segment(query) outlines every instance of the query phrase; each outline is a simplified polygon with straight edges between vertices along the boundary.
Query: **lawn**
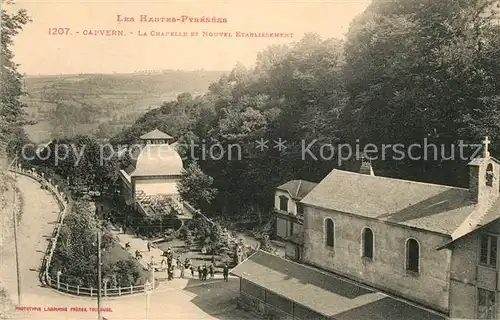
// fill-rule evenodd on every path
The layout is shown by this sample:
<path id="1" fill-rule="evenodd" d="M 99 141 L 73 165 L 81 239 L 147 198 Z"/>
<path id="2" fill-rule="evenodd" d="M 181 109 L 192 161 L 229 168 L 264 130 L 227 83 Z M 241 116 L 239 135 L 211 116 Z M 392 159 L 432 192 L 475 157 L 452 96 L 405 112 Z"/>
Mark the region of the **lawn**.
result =
<path id="1" fill-rule="evenodd" d="M 103 264 L 108 265 L 113 264 L 121 260 L 127 260 L 131 257 L 130 253 L 123 248 L 118 242 L 114 242 L 109 250 L 105 250 L 102 254 Z M 138 262 L 135 262 L 138 268 L 140 275 L 136 283 L 136 285 L 144 284 L 149 278 L 149 271 L 145 270 Z"/>

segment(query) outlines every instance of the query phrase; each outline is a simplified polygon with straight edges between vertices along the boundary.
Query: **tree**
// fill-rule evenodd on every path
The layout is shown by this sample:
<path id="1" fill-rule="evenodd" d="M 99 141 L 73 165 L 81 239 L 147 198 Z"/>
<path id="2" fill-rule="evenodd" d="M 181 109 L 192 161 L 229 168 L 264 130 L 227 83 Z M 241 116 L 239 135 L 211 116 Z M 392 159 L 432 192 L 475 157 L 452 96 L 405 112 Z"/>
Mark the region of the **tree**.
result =
<path id="1" fill-rule="evenodd" d="M 500 61 L 499 38 L 499 27 L 495 18 L 498 1 L 484 0 L 423 2 L 393 1 L 375 1 L 351 25 L 345 47 L 346 64 L 344 70 L 346 89 L 349 95 L 349 102 L 341 117 L 345 140 L 352 142 L 357 138 L 364 144 L 400 143 L 407 146 L 416 143 L 422 144 L 424 139 L 437 145 L 448 145 L 462 140 L 468 143 L 476 143 L 486 134 L 498 141 L 500 137 L 500 87 L 498 67 Z M 423 179 L 431 182 L 466 185 L 467 177 L 463 175 L 460 181 L 456 172 L 465 164 L 458 160 L 443 167 L 442 159 L 433 160 L 441 155 L 429 154 L 427 161 L 386 161 L 378 163 L 393 176 L 411 179 Z M 412 157 L 423 156 L 424 149 L 415 151 Z"/>
<path id="2" fill-rule="evenodd" d="M 213 200 L 218 190 L 212 187 L 213 183 L 213 178 L 204 173 L 196 162 L 194 162 L 189 165 L 187 169 L 183 170 L 181 178 L 178 184 L 179 193 L 183 200 L 189 203 L 199 209 L 202 209 Z"/>
<path id="3" fill-rule="evenodd" d="M 54 140 L 49 147 L 49 157 L 40 163 L 48 168 L 52 168 L 55 173 L 68 180 L 72 186 L 76 188 L 83 187 L 94 187 L 101 192 L 106 189 L 108 189 L 115 184 L 117 177 L 118 160 L 117 156 L 111 148 L 101 148 L 100 144 L 94 137 L 86 135 L 80 135 L 75 137 L 58 139 Z"/>
<path id="4" fill-rule="evenodd" d="M 54 275 L 58 271 L 62 271 L 65 277 L 64 281 L 72 285 L 83 285 L 89 287 L 97 287 L 97 232 L 100 222 L 96 215 L 90 208 L 87 202 L 76 202 L 70 214 L 65 218 L 54 254 L 50 272 Z M 138 266 L 131 257 L 127 260 L 119 260 L 113 263 L 107 263 L 103 265 L 102 270 L 103 278 L 115 279 L 120 286 L 130 286 L 135 284 L 140 275 Z M 101 247 L 102 251 L 107 251 L 116 245 L 114 238 L 110 232 L 105 232 L 102 236 Z"/>
<path id="5" fill-rule="evenodd" d="M 26 11 L 22 9 L 15 13 L 9 14 L 3 8 L 1 11 L 1 38 L 0 67 L 0 140 L 8 141 L 14 137 L 19 128 L 28 123 L 24 109 L 26 107 L 25 103 L 21 101 L 21 97 L 26 93 L 23 90 L 23 78 L 18 70 L 18 66 L 14 61 L 14 55 L 11 49 L 13 43 L 13 39 L 23 28 L 30 20 Z M 3 3 L 8 5 L 12 3 L 10 0 Z"/>

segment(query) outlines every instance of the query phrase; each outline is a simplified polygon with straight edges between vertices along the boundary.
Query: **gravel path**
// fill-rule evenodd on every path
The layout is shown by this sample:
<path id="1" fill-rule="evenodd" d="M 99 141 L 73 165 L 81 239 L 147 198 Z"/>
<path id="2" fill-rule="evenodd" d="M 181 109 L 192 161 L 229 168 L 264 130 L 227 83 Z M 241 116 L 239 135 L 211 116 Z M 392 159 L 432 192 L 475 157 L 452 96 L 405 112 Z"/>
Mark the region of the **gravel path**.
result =
<path id="1" fill-rule="evenodd" d="M 18 233 L 18 240 L 21 282 L 22 304 L 25 299 L 30 300 L 46 289 L 41 288 L 38 277 L 38 270 L 48 243 L 47 239 L 52 233 L 59 210 L 58 204 L 49 192 L 41 189 L 39 184 L 34 180 L 18 174 L 17 184 L 23 195 L 23 214 L 22 218 L 19 222 Z M 9 233 L 9 239 L 3 245 L 1 254 L 0 275 L 0 282 L 6 290 L 12 301 L 17 301 L 17 279 L 15 255 L 15 248 L 12 231 Z M 2 218 L 6 221 L 8 227 L 12 230 L 12 217 L 10 213 L 7 217 Z"/>

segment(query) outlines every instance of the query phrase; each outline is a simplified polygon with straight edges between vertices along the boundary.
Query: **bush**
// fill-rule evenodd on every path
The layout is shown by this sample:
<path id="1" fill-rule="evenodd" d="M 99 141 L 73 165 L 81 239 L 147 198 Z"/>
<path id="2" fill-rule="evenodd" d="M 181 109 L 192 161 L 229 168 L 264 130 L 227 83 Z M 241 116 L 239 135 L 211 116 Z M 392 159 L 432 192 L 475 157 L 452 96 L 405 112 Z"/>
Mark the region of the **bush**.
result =
<path id="1" fill-rule="evenodd" d="M 128 260 L 124 260 L 118 261 L 113 265 L 113 271 L 115 275 L 118 286 L 127 287 L 135 285 L 140 276 L 140 271 L 139 273 L 138 266 L 131 256 Z"/>

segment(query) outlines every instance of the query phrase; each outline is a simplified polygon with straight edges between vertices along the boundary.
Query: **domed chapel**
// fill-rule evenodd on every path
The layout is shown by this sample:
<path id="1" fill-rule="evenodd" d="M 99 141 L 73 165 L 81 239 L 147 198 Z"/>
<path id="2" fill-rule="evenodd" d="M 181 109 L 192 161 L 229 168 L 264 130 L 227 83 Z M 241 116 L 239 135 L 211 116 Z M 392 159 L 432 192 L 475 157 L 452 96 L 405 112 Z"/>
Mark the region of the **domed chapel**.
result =
<path id="1" fill-rule="evenodd" d="M 180 201 L 177 188 L 177 184 L 181 176 L 183 168 L 182 158 L 176 150 L 175 144 L 171 144 L 173 137 L 157 129 L 140 136 L 141 148 L 132 154 L 132 162 L 130 166 L 124 170 L 120 170 L 121 190 L 121 194 L 127 205 L 131 205 L 141 199 L 161 196 L 170 197 L 176 201 Z"/>

